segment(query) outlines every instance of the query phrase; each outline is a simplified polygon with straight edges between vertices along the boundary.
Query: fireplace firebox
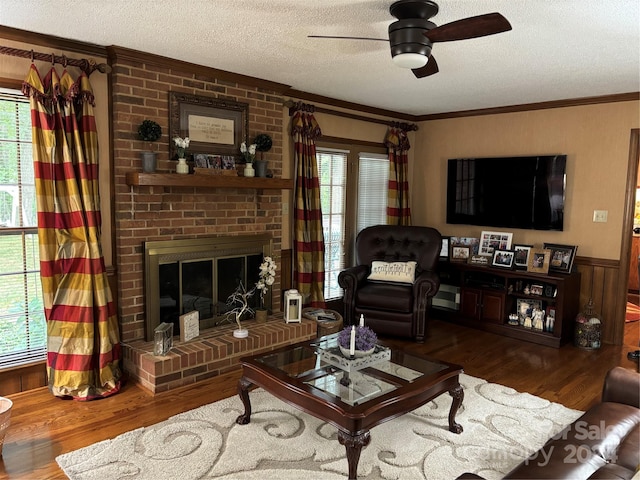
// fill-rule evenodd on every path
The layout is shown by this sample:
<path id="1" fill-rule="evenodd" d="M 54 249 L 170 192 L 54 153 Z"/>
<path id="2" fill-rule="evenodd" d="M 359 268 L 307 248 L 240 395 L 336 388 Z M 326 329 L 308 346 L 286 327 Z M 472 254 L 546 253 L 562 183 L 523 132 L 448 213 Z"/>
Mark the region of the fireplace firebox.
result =
<path id="1" fill-rule="evenodd" d="M 249 291 L 258 280 L 259 268 L 264 256 L 272 255 L 272 239 L 267 235 L 209 237 L 190 239 L 144 242 L 145 262 L 145 337 L 147 341 L 152 341 L 154 330 L 161 322 L 174 323 L 174 334 L 179 333 L 179 316 L 195 310 L 199 312 L 201 330 L 214 327 L 228 320 L 224 314 L 232 307 L 226 304 L 227 299 L 241 282 Z M 254 295 L 250 300 L 250 306 L 255 308 L 259 303 L 259 295 Z M 265 306 L 271 306 L 271 288 L 265 298 Z"/>

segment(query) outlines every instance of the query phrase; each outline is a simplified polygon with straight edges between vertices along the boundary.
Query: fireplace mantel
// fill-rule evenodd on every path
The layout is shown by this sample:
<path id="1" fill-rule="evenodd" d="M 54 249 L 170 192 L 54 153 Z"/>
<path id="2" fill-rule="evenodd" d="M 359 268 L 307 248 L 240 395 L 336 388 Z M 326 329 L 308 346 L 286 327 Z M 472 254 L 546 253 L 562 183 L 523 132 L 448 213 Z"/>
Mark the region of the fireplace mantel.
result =
<path id="1" fill-rule="evenodd" d="M 127 172 L 126 177 L 126 183 L 131 186 L 180 186 L 189 187 L 222 188 L 263 189 L 288 190 L 293 189 L 293 179 L 266 178 L 254 177 L 203 175 L 186 175 L 170 173 L 165 174 L 157 173 Z"/>

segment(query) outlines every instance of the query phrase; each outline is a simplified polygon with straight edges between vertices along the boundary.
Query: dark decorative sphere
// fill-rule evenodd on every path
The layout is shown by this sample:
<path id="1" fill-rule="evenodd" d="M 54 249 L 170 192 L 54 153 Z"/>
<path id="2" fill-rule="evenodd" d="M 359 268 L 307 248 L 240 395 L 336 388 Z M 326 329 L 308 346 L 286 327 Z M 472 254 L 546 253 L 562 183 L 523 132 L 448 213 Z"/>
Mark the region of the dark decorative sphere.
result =
<path id="1" fill-rule="evenodd" d="M 258 134 L 255 139 L 254 142 L 256 146 L 256 150 L 261 152 L 265 152 L 271 149 L 272 145 L 272 140 L 270 136 L 266 134 Z"/>
<path id="2" fill-rule="evenodd" d="M 162 136 L 162 131 L 160 125 L 154 121 L 146 119 L 142 122 L 138 129 L 138 136 L 141 140 L 150 142 L 158 140 Z"/>

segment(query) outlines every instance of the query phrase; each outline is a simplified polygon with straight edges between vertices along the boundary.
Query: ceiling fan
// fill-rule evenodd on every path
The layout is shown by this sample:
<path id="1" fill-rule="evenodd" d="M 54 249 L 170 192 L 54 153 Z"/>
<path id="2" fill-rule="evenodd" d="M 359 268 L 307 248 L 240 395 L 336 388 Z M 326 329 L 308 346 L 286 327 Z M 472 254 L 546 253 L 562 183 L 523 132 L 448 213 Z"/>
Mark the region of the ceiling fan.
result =
<path id="1" fill-rule="evenodd" d="M 437 63 L 431 53 L 433 43 L 470 39 L 504 32 L 513 29 L 507 19 L 498 13 L 491 13 L 462 19 L 439 26 L 428 20 L 438 13 L 439 7 L 433 0 L 398 0 L 390 6 L 390 14 L 398 19 L 388 26 L 389 39 L 360 37 L 338 36 L 308 35 L 309 38 L 320 38 L 384 41 L 390 43 L 392 59 L 399 67 L 411 69 L 417 78 L 421 78 L 435 74 L 439 71 Z"/>

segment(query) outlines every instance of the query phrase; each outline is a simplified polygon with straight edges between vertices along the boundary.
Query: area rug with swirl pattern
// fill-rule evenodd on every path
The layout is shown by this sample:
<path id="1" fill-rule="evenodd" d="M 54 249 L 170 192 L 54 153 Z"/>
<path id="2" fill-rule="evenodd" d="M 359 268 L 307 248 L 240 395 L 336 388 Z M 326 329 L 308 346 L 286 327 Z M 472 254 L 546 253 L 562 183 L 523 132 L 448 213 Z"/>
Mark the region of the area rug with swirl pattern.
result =
<path id="1" fill-rule="evenodd" d="M 234 419 L 245 410 L 237 395 L 178 415 L 150 427 L 137 429 L 108 440 L 59 456 L 56 461 L 71 480 L 111 479 L 208 479 L 239 480 L 278 479 L 338 480 L 346 478 L 348 473 L 345 448 L 338 443 L 336 428 L 288 405 L 260 389 L 251 392 L 252 413 L 250 425 L 237 425 Z M 445 394 L 412 412 L 371 429 L 371 443 L 362 451 L 358 467 L 358 479 L 452 479 L 465 472 L 473 472 L 490 479 L 499 478 L 542 446 L 548 438 L 576 419 L 582 413 L 535 396 L 462 374 L 460 380 L 465 392 L 464 402 L 455 419 L 465 429 L 460 435 L 449 432 L 447 426 L 451 397 Z"/>

